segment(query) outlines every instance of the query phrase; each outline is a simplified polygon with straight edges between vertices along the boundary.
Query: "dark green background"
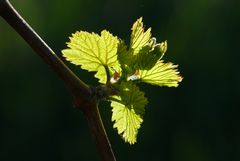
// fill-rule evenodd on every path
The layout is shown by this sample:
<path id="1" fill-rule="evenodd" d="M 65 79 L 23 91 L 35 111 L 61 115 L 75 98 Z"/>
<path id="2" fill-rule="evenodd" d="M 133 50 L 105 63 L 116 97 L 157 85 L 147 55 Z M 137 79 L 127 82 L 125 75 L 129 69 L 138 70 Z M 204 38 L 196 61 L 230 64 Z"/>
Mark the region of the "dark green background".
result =
<path id="1" fill-rule="evenodd" d="M 157 1 L 151 0 L 104 0 L 43 0 L 39 1 L 29 0 L 12 0 L 11 2 L 30 24 L 54 50 L 60 57 L 62 49 L 66 48 L 65 44 L 70 34 L 78 30 L 94 31 L 98 33 L 103 29 L 107 29 L 122 38 L 129 40 L 130 30 L 132 24 L 138 17 L 143 16 L 145 25 L 152 28 L 153 35 L 160 41 L 168 40 L 169 47 L 165 59 L 179 65 L 179 69 L 185 78 L 178 88 L 162 88 L 145 85 L 141 86 L 149 99 L 143 124 L 139 132 L 137 145 L 131 146 L 124 143 L 112 127 L 110 107 L 108 103 L 102 103 L 100 107 L 104 123 L 118 161 L 137 161 L 141 160 L 156 161 L 240 161 L 240 155 L 240 107 L 239 103 L 240 95 L 239 48 L 240 30 L 240 1 L 226 0 L 161 0 Z M 13 29 L 12 29 L 0 18 L 0 161 L 61 161 L 100 160 L 92 140 L 83 114 L 72 107 L 72 99 L 63 84 L 47 65 L 41 60 Z M 97 85 L 97 80 L 93 78 L 93 74 L 85 72 L 67 62 L 80 78 L 92 85 Z"/>

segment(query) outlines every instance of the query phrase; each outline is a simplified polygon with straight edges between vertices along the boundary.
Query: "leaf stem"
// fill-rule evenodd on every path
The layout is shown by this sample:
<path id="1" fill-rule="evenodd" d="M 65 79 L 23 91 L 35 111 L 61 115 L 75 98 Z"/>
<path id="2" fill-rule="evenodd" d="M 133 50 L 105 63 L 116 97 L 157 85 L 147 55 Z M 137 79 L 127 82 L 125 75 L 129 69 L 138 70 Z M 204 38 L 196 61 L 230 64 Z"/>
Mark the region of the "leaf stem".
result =
<path id="1" fill-rule="evenodd" d="M 106 71 L 107 79 L 106 85 L 107 83 L 107 85 L 111 83 L 110 82 L 111 79 L 109 67 L 106 65 L 104 65 L 105 71 Z"/>
<path id="2" fill-rule="evenodd" d="M 125 103 L 123 102 L 122 101 L 112 97 L 108 97 L 107 99 L 111 101 L 113 101 L 123 104 Z"/>

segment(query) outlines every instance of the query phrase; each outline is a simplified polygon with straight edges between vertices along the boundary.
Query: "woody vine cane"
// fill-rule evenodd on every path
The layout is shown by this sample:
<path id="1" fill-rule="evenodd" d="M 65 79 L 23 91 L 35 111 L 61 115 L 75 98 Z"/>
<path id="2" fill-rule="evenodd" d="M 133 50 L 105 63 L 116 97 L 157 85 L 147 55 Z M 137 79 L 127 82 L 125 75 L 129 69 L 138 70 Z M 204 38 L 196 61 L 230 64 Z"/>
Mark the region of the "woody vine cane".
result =
<path id="1" fill-rule="evenodd" d="M 112 161 L 116 160 L 102 123 L 97 106 L 97 102 L 89 100 L 91 98 L 92 93 L 91 89 L 72 72 L 57 56 L 52 50 L 40 37 L 27 23 L 17 12 L 13 7 L 8 0 L 0 0 L 0 14 L 14 30 L 16 30 L 18 34 L 22 37 L 43 60 L 63 81 L 73 96 L 76 108 L 83 109 L 82 107 L 86 108 L 85 112 L 85 116 L 86 116 L 89 123 L 89 127 L 93 136 L 98 150 L 102 161 Z"/>

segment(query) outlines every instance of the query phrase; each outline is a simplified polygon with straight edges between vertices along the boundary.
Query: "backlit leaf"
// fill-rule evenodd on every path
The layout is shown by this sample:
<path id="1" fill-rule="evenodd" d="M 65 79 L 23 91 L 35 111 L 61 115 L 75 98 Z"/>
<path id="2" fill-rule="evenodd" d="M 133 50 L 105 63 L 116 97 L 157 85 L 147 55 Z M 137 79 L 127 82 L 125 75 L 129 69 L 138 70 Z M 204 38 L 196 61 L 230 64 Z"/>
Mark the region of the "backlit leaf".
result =
<path id="1" fill-rule="evenodd" d="M 134 50 L 133 51 L 134 55 L 139 53 L 139 52 L 144 46 L 148 45 L 149 41 L 151 37 L 151 28 L 147 29 L 146 33 L 144 30 L 143 22 L 142 21 L 142 17 L 140 18 L 134 23 L 132 27 L 132 31 L 130 43 L 130 48 Z"/>
<path id="2" fill-rule="evenodd" d="M 144 93 L 140 91 L 138 87 L 136 85 L 129 81 L 130 82 L 122 82 L 117 88 L 119 91 L 118 96 L 114 96 L 115 101 L 112 101 L 111 105 L 112 107 L 112 121 L 114 121 L 114 128 L 117 128 L 118 132 L 118 134 L 121 134 L 124 140 L 129 143 L 133 144 L 136 142 L 138 130 L 140 128 L 141 124 L 143 121 L 143 115 L 145 111 L 145 107 L 147 103 L 147 99 L 144 97 Z"/>
<path id="3" fill-rule="evenodd" d="M 152 69 L 148 70 L 139 70 L 139 75 L 140 79 L 144 82 L 149 83 L 153 85 L 164 86 L 173 87 L 177 87 L 179 82 L 183 81 L 182 80 L 182 78 L 176 68 L 179 66 L 175 65 L 171 64 L 173 63 L 163 63 L 163 61 L 158 61 L 154 67 Z"/>
<path id="4" fill-rule="evenodd" d="M 120 70 L 120 65 L 117 59 L 117 49 L 119 41 L 118 38 L 113 36 L 112 34 L 105 30 L 103 30 L 100 37 L 98 34 L 85 32 L 86 31 L 82 31 L 74 33 L 67 44 L 69 48 L 62 51 L 63 55 L 63 56 L 67 58 L 65 59 L 76 65 L 80 65 L 82 69 L 85 69 L 89 71 L 95 71 L 98 73 L 94 76 L 98 78 L 100 83 L 106 83 L 106 72 L 104 66 L 110 68 L 108 69 Z"/>
<path id="5" fill-rule="evenodd" d="M 164 54 L 161 51 L 161 49 L 159 45 L 153 47 L 149 46 L 146 46 L 141 49 L 138 55 L 135 56 L 137 57 L 136 62 L 135 69 L 148 70 L 150 70 L 156 63 L 161 57 Z"/>
<path id="6" fill-rule="evenodd" d="M 122 75 L 123 77 L 130 73 L 133 73 L 134 72 L 133 67 L 136 61 L 136 56 L 133 55 L 132 50 L 133 49 L 127 50 L 127 47 L 124 41 L 120 41 L 118 48 L 118 58 L 120 65 L 121 63 L 122 73 L 123 71 Z"/>

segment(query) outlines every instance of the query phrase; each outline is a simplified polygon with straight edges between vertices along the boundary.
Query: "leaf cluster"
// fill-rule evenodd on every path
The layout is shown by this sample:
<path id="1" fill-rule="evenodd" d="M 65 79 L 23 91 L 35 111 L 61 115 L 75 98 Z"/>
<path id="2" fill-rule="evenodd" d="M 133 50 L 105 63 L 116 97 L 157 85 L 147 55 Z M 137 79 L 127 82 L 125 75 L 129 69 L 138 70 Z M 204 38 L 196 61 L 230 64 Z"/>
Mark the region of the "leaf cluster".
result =
<path id="1" fill-rule="evenodd" d="M 67 44 L 68 48 L 63 50 L 62 51 L 64 57 L 72 63 L 90 72 L 96 72 L 95 77 L 99 79 L 99 83 L 103 84 L 107 88 L 113 88 L 116 92 L 106 97 L 107 100 L 111 101 L 113 127 L 117 129 L 118 134 L 122 135 L 123 140 L 133 145 L 137 139 L 137 134 L 143 120 L 143 116 L 145 112 L 145 107 L 148 102 L 144 94 L 137 86 L 137 82 L 143 82 L 159 86 L 177 87 L 182 78 L 177 69 L 177 65 L 173 65 L 172 63 L 165 63 L 162 59 L 167 49 L 167 40 L 161 43 L 157 43 L 155 38 L 151 36 L 151 28 L 149 28 L 145 31 L 141 17 L 133 25 L 131 30 L 132 30 L 129 47 L 125 42 L 112 34 L 106 30 L 103 30 L 100 35 L 83 31 L 77 32 L 71 35 L 69 42 Z"/>

